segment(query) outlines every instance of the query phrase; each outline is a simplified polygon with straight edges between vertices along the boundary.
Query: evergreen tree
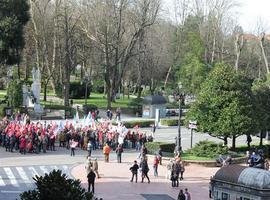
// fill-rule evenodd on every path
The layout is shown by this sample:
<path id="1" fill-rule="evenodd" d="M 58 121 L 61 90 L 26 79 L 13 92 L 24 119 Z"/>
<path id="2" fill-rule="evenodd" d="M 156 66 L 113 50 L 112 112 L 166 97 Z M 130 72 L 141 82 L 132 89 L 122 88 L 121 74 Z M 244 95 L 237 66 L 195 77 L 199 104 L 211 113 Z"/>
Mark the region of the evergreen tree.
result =
<path id="1" fill-rule="evenodd" d="M 270 130 L 270 126 L 269 122 L 270 118 L 270 91 L 269 82 L 265 82 L 261 80 L 255 80 L 253 84 L 252 90 L 254 98 L 254 104 L 256 112 L 254 112 L 255 122 L 258 132 L 260 132 L 260 145 L 262 145 L 262 140 L 266 131 Z"/>
<path id="2" fill-rule="evenodd" d="M 238 136 L 254 132 L 254 114 L 253 97 L 251 89 L 252 81 L 236 71 L 233 67 L 222 64 L 218 64 L 210 74 L 207 80 L 202 85 L 201 90 L 196 101 L 192 106 L 188 114 L 188 119 L 196 119 L 198 122 L 200 131 L 206 132 L 213 136 L 223 139 L 226 145 L 228 136 L 233 139 L 232 143 L 232 147 L 235 148 L 235 141 Z"/>
<path id="3" fill-rule="evenodd" d="M 27 0 L 1 0 L 0 3 L 0 64 L 6 64 L 10 65 L 19 63 L 20 59 L 20 53 L 24 46 L 24 39 L 23 35 L 24 31 L 24 26 L 29 19 L 29 14 L 28 12 L 29 8 Z"/>
<path id="4" fill-rule="evenodd" d="M 21 200 L 91 200 L 93 196 L 92 193 L 85 192 L 85 189 L 82 188 L 79 180 L 68 179 L 66 175 L 64 174 L 59 170 L 54 170 L 48 174 L 45 174 L 45 176 L 39 176 L 41 177 L 36 176 L 33 178 L 35 181 L 37 187 L 36 189 L 27 191 L 20 194 Z"/>

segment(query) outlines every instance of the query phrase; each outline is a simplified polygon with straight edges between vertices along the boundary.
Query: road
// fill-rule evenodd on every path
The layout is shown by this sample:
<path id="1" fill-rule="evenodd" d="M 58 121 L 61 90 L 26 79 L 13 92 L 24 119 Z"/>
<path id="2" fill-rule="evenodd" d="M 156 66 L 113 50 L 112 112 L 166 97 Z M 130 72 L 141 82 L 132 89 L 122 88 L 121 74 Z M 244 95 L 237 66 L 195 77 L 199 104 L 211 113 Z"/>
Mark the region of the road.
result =
<path id="1" fill-rule="evenodd" d="M 175 142 L 175 138 L 177 137 L 178 133 L 178 127 L 174 126 L 175 127 L 161 127 L 156 130 L 154 138 L 155 141 L 166 142 Z M 185 150 L 189 149 L 191 145 L 191 130 L 184 127 L 181 127 L 181 133 L 182 149 Z M 216 138 L 204 133 L 194 132 L 193 135 L 193 146 L 200 141 L 204 140 L 208 140 L 216 142 L 223 142 L 223 141 L 217 138 Z M 236 139 L 236 146 L 241 145 L 245 145 L 246 143 L 246 136 L 244 135 L 245 136 L 241 136 Z M 142 132 L 146 132 L 147 134 L 151 134 L 151 129 L 149 128 L 141 128 Z M 257 143 L 259 142 L 259 138 L 254 136 L 253 138 L 252 136 L 252 143 Z M 232 143 L 231 139 L 228 139 L 228 144 L 230 147 Z"/>

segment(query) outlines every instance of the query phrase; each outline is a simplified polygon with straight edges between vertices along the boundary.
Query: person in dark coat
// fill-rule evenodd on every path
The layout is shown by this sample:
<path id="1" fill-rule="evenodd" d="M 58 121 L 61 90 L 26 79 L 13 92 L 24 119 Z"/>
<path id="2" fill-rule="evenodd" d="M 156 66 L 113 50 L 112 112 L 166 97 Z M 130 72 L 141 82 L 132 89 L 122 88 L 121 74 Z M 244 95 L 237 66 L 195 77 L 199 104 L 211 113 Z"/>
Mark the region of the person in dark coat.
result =
<path id="1" fill-rule="evenodd" d="M 91 169 L 87 176 L 88 180 L 88 192 L 90 192 L 90 187 L 92 186 L 92 191 L 91 192 L 94 193 L 94 187 L 96 175 L 92 169 Z"/>
<path id="2" fill-rule="evenodd" d="M 133 165 L 134 166 L 130 167 L 130 169 L 132 173 L 132 180 L 131 178 L 130 182 L 134 182 L 133 181 L 135 175 L 136 184 L 137 183 L 137 179 L 138 171 L 139 167 L 136 160 L 135 160 Z"/>
<path id="3" fill-rule="evenodd" d="M 177 200 L 185 200 L 186 199 L 185 194 L 184 194 L 182 189 L 181 189 L 178 195 L 178 196 Z"/>
<path id="4" fill-rule="evenodd" d="M 139 164 L 141 165 L 140 168 L 141 166 L 142 176 L 142 181 L 141 182 L 143 183 L 145 176 L 148 180 L 148 183 L 150 183 L 150 180 L 148 176 L 149 169 L 147 161 L 147 157 L 145 157 L 141 160 L 143 161 Z"/>
<path id="5" fill-rule="evenodd" d="M 179 163 L 175 161 L 173 164 L 172 169 L 171 179 L 172 183 L 172 187 L 179 187 L 179 181 L 180 167 Z"/>
<path id="6" fill-rule="evenodd" d="M 121 163 L 122 159 L 121 159 L 123 151 L 123 148 L 121 144 L 120 143 L 116 149 L 117 159 L 118 164 L 119 163 Z"/>

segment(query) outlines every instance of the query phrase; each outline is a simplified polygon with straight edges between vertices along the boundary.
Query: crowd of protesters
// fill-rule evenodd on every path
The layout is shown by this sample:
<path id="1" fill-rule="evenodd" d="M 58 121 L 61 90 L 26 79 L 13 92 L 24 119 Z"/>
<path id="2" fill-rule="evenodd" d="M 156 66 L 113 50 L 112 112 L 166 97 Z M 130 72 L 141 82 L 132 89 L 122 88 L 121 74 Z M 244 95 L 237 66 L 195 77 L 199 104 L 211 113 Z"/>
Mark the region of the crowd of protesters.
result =
<path id="1" fill-rule="evenodd" d="M 117 125 L 113 125 L 110 119 L 111 115 L 109 112 L 109 117 L 97 121 L 97 117 L 98 113 L 94 112 L 88 115 L 84 120 L 77 121 L 75 120 L 60 122 L 60 124 L 53 121 L 46 123 L 46 121 L 40 122 L 31 122 L 29 116 L 25 114 L 16 113 L 12 120 L 5 117 L 0 121 L 0 145 L 10 152 L 18 151 L 23 154 L 30 153 L 37 153 L 51 151 L 56 151 L 56 141 L 59 142 L 59 147 L 71 149 L 71 155 L 74 156 L 76 147 L 88 151 L 91 156 L 92 150 L 101 149 L 107 144 L 115 151 L 117 147 L 126 148 L 135 148 L 138 152 L 147 141 L 152 141 L 153 139 L 151 135 L 147 137 L 146 133 L 141 132 L 138 126 L 134 127 L 134 131 L 128 130 L 120 121 Z M 121 157 L 122 149 L 117 150 L 119 160 L 121 163 Z M 117 110 L 117 117 L 119 120 L 121 111 Z"/>

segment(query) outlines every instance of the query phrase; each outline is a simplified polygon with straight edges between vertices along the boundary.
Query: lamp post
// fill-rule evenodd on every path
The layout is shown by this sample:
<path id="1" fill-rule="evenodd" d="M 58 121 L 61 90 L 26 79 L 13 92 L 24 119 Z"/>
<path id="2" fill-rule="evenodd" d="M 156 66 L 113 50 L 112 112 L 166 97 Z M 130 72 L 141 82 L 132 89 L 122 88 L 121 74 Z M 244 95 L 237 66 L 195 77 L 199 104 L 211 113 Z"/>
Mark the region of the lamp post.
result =
<path id="1" fill-rule="evenodd" d="M 181 139 L 181 102 L 182 96 L 180 92 L 181 88 L 182 90 L 182 85 L 180 81 L 178 84 L 179 94 L 177 96 L 178 103 L 179 109 L 179 113 L 178 117 L 179 115 L 178 122 L 178 128 L 177 143 L 177 147 L 176 149 L 179 154 L 181 154 L 182 150 Z"/>

